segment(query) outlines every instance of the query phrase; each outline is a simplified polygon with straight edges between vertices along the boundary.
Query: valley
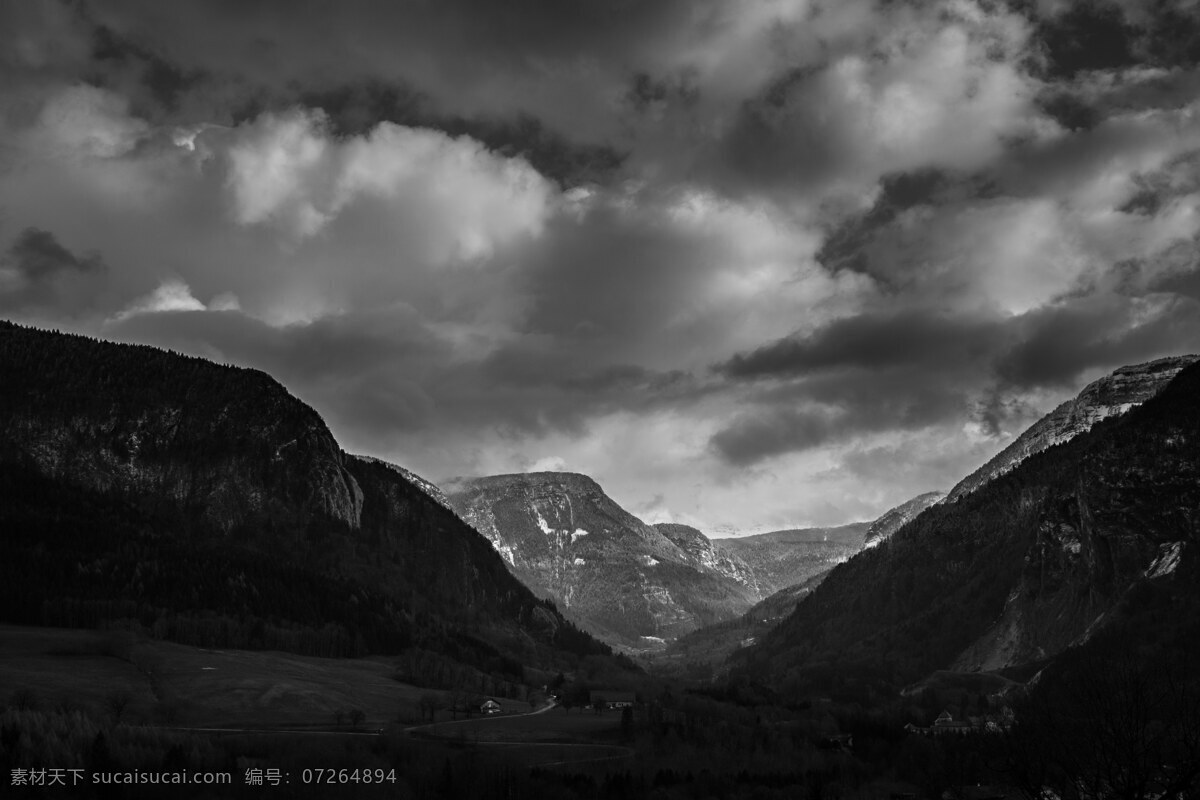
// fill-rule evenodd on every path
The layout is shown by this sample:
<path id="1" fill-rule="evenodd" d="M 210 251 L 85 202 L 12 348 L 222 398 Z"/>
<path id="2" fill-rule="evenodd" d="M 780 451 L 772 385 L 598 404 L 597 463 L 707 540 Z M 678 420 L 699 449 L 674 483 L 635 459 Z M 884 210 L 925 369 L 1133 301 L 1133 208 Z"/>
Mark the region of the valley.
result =
<path id="1" fill-rule="evenodd" d="M 1019 792 L 1022 780 L 1050 785 L 1059 773 L 1032 777 L 1034 746 L 1061 762 L 1081 756 L 1045 738 L 1055 714 L 1073 714 L 1099 732 L 1128 709 L 1084 706 L 1086 692 L 1138 692 L 1164 736 L 1136 742 L 1173 771 L 1152 770 L 1152 780 L 1186 787 L 1200 764 L 1184 754 L 1200 739 L 1200 703 L 1196 702 L 1200 599 L 1195 588 L 1200 369 L 1185 358 L 1119 370 L 1113 390 L 1101 379 L 1066 407 L 1079 426 L 1040 421 L 1015 457 L 968 492 L 920 494 L 869 522 L 712 539 L 693 526 L 645 523 L 613 501 L 594 479 L 576 472 L 531 472 L 432 483 L 397 465 L 344 453 L 314 412 L 263 375 L 169 354 L 8 326 L 0 327 L 0 363 L 21 389 L 0 392 L 7 427 L 0 445 L 0 512 L 9 559 L 0 568 L 0 763 L 7 770 L 54 753 L 73 769 L 267 767 L 301 775 L 338 742 L 333 764 L 393 774 L 398 792 L 420 796 L 640 796 L 655 790 L 673 796 L 785 797 L 823 785 L 846 796 L 881 797 L 987 782 Z M 140 375 L 136 393 L 106 379 L 112 371 Z"/>

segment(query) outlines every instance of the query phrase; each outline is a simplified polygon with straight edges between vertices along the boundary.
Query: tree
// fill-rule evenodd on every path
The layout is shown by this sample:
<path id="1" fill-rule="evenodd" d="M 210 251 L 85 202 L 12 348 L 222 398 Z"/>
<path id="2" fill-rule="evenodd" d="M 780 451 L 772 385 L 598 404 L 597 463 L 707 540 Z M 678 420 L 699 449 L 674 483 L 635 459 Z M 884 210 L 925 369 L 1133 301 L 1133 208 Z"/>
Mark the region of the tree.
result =
<path id="1" fill-rule="evenodd" d="M 353 728 L 357 729 L 360 728 L 366 717 L 365 712 L 360 709 L 356 708 L 349 711 L 348 716 L 350 722 Z"/>
<path id="2" fill-rule="evenodd" d="M 437 708 L 441 707 L 441 700 L 439 696 L 431 692 L 427 692 L 421 696 L 418 703 L 421 714 L 423 720 L 427 718 L 431 723 L 435 721 Z"/>
<path id="3" fill-rule="evenodd" d="M 119 722 L 128 707 L 132 701 L 132 696 L 129 691 L 122 689 L 114 689 L 107 694 L 105 700 L 105 704 L 108 709 L 113 715 L 114 719 Z"/>
<path id="4" fill-rule="evenodd" d="M 1007 771 L 1029 797 L 1040 797 L 1047 787 L 1063 800 L 1088 800 L 1102 797 L 1117 800 L 1136 800 L 1150 796 L 1176 797 L 1197 791 L 1200 785 L 1200 687 L 1188 657 L 1179 654 L 1149 657 L 1111 647 L 1105 652 L 1095 648 L 1069 654 L 1058 669 L 1048 669 L 1030 695 L 1016 707 L 1016 724 L 1005 738 Z"/>

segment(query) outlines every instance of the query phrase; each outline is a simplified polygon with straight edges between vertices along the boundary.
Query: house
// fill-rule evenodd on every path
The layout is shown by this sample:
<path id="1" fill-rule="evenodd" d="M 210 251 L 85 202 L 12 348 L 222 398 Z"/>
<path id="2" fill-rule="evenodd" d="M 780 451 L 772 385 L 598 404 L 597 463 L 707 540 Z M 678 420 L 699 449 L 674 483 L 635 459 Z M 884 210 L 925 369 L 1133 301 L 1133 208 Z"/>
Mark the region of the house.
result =
<path id="1" fill-rule="evenodd" d="M 595 707 L 600 703 L 607 709 L 630 707 L 634 706 L 636 701 L 634 693 L 625 691 L 607 690 L 591 690 L 589 697 L 589 705 Z"/>
<path id="2" fill-rule="evenodd" d="M 493 699 L 489 699 L 480 706 L 481 713 L 486 714 L 493 714 L 500 713 L 502 709 L 499 703 Z"/>
<path id="3" fill-rule="evenodd" d="M 931 730 L 935 735 L 951 733 L 960 734 L 965 734 L 970 732 L 975 728 L 970 721 L 956 721 L 948 710 L 944 710 L 933 723 Z"/>
<path id="4" fill-rule="evenodd" d="M 817 743 L 817 747 L 822 750 L 848 752 L 852 750 L 853 744 L 852 734 L 835 734 L 821 737 Z"/>

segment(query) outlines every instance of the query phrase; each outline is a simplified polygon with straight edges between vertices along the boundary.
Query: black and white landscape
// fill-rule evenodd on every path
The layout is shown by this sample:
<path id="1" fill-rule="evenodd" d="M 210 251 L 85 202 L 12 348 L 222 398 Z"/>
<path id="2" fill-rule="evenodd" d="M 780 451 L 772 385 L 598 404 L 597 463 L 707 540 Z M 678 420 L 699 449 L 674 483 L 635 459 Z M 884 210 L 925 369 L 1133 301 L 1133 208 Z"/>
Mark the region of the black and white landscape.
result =
<path id="1" fill-rule="evenodd" d="M 1200 798 L 1200 6 L 1193 0 L 519 0 L 509 3 L 41 0 L 0 4 L 0 773 L 4 797 L 856 798 L 1088 800 Z"/>

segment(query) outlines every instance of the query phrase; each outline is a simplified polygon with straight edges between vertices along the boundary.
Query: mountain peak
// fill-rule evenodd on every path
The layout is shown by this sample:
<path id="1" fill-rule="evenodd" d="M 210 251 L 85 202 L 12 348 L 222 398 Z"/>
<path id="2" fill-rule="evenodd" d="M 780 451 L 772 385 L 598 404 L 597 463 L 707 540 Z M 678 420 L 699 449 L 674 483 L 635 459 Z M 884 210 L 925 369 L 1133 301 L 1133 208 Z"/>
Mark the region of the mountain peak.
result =
<path id="1" fill-rule="evenodd" d="M 889 510 L 870 525 L 863 545 L 864 549 L 874 547 L 886 540 L 927 508 L 935 504 L 945 497 L 945 493 L 940 491 L 934 491 L 921 494 Z"/>
<path id="2" fill-rule="evenodd" d="M 1181 355 L 1120 367 L 1110 374 L 1087 385 L 1076 397 L 1061 404 L 1029 428 L 993 458 L 954 487 L 946 497 L 946 502 L 953 502 L 974 491 L 995 478 L 1006 473 L 1030 456 L 1085 432 L 1102 419 L 1121 414 L 1155 396 L 1185 367 L 1200 360 L 1198 355 Z"/>

